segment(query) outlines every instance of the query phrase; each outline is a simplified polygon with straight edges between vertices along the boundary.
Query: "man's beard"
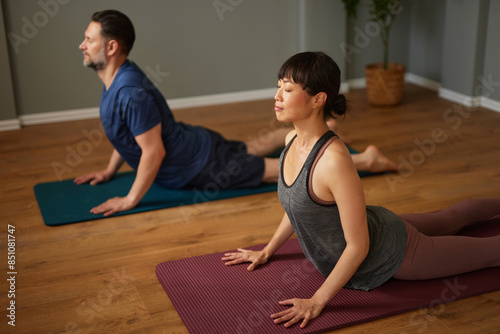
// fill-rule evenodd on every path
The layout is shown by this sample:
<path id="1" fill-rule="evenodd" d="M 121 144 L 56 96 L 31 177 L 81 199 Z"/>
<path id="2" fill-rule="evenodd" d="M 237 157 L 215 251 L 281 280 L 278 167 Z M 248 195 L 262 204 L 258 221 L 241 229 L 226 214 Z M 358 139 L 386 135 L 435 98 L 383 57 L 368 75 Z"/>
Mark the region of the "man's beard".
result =
<path id="1" fill-rule="evenodd" d="M 83 62 L 84 66 L 88 67 L 96 71 L 98 71 L 103 70 L 106 65 L 106 59 L 104 53 L 104 47 L 103 47 L 96 56 L 95 60 L 90 59 L 86 61 L 84 58 Z"/>

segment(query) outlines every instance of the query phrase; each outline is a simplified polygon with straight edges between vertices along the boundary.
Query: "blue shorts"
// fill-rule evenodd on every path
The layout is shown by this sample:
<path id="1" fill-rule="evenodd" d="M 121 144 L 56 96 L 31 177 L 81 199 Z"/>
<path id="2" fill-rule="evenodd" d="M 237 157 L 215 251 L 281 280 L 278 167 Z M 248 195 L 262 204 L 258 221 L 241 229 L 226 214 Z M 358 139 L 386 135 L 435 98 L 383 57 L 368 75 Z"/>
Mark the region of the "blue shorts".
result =
<path id="1" fill-rule="evenodd" d="M 264 158 L 247 153 L 247 148 L 245 143 L 240 141 L 229 141 L 216 132 L 209 130 L 211 141 L 211 150 L 208 161 L 200 173 L 191 180 L 186 187 L 199 189 L 207 188 L 223 190 L 224 189 L 255 188 L 261 184 L 265 168 Z"/>

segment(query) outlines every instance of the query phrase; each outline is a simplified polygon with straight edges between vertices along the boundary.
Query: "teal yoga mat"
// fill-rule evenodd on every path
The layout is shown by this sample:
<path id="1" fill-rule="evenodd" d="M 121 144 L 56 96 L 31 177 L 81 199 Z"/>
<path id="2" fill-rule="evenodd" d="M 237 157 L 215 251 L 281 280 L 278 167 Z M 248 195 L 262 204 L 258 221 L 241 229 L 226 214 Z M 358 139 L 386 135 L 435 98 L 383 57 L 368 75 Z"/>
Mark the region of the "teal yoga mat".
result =
<path id="1" fill-rule="evenodd" d="M 45 224 L 49 226 L 55 226 L 99 219 L 105 218 L 102 214 L 96 215 L 90 213 L 90 209 L 116 196 L 126 196 L 135 178 L 135 172 L 118 173 L 110 182 L 91 186 L 89 184 L 77 185 L 71 180 L 41 183 L 34 186 L 35 195 Z M 207 189 L 207 191 L 193 189 L 177 190 L 163 188 L 157 184 L 153 184 L 138 206 L 131 210 L 114 214 L 113 216 L 117 216 L 199 203 L 267 192 L 276 191 L 277 184 L 263 184 L 257 188 L 247 189 L 227 190 Z M 371 175 L 373 173 L 359 172 L 360 177 Z M 359 153 L 353 149 L 349 148 L 351 153 Z M 278 152 L 272 156 L 280 156 Z"/>
<path id="2" fill-rule="evenodd" d="M 90 213 L 90 209 L 104 202 L 110 198 L 118 196 L 126 196 L 135 178 L 135 172 L 118 173 L 111 181 L 93 186 L 88 184 L 78 185 L 74 184 L 72 179 L 56 182 L 41 183 L 34 186 L 34 190 L 44 222 L 47 226 L 55 226 L 105 218 L 102 214 L 96 215 Z M 249 195 L 277 190 L 277 184 L 263 184 L 257 188 L 232 190 L 225 190 L 207 189 L 207 191 L 194 189 L 178 190 L 166 189 L 154 183 L 139 204 L 132 210 L 117 213 L 113 216 L 124 215 L 186 205 L 201 203 L 209 201 Z"/>

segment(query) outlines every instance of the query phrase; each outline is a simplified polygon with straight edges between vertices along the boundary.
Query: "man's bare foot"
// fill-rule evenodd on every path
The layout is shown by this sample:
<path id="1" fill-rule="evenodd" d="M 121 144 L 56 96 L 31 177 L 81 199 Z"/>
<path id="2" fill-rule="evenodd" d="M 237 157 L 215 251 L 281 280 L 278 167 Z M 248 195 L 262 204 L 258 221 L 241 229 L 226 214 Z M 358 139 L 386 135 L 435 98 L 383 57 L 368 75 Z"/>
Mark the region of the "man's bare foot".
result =
<path id="1" fill-rule="evenodd" d="M 368 171 L 377 173 L 387 171 L 398 171 L 399 167 L 396 163 L 387 158 L 378 148 L 373 145 L 369 145 L 362 153 L 356 154 L 352 154 L 353 161 L 355 166 L 358 171 Z"/>
<path id="2" fill-rule="evenodd" d="M 330 130 L 331 130 L 337 134 L 337 135 L 341 141 L 342 141 L 347 145 L 351 143 L 352 141 L 347 137 L 340 132 L 339 132 L 337 123 L 335 119 L 328 119 L 326 123 Z"/>

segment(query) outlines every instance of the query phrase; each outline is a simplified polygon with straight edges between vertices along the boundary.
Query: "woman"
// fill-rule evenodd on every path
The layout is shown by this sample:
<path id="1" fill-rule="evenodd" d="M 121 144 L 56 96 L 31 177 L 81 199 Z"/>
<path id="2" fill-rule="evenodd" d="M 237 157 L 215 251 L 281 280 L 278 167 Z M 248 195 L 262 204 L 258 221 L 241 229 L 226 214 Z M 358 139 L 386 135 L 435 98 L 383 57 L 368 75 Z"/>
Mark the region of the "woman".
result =
<path id="1" fill-rule="evenodd" d="M 485 238 L 452 236 L 464 226 L 484 220 L 500 214 L 500 199 L 483 199 L 464 201 L 441 211 L 425 214 L 411 214 L 399 216 L 382 207 L 366 206 L 362 186 L 347 148 L 327 126 L 327 119 L 346 113 L 346 97 L 338 94 L 340 83 L 340 70 L 331 58 L 321 52 L 305 52 L 293 56 L 282 65 L 278 75 L 279 80 L 275 108 L 278 120 L 292 122 L 295 129 L 287 137 L 287 145 L 280 159 L 280 172 L 278 194 L 286 213 L 268 245 L 262 251 L 251 251 L 239 248 L 237 253 L 227 253 L 222 259 L 229 265 L 250 262 L 249 271 L 267 262 L 273 253 L 295 232 L 305 255 L 325 277 L 325 281 L 310 299 L 295 298 L 278 302 L 282 305 L 292 305 L 290 309 L 271 315 L 275 323 L 285 322 L 286 328 L 302 320 L 300 327 L 306 326 L 309 320 L 317 317 L 325 306 L 342 287 L 365 290 L 376 288 L 392 277 L 399 279 L 428 279 L 442 277 L 500 265 L 500 236 Z"/>

